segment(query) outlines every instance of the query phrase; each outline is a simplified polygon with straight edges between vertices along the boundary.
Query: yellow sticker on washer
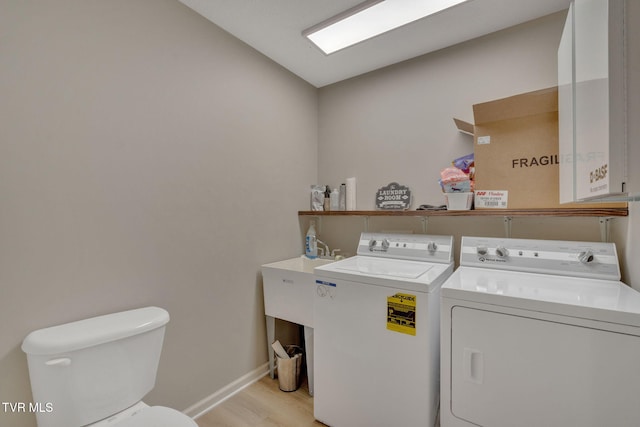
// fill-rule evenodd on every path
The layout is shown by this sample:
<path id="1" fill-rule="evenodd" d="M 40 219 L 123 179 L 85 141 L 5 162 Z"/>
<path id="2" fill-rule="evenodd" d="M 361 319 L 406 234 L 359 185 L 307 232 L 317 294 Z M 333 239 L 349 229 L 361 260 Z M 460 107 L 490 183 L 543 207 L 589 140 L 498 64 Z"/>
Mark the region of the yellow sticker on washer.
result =
<path id="1" fill-rule="evenodd" d="M 416 295 L 397 293 L 393 296 L 387 297 L 387 304 L 388 308 L 387 319 L 387 329 L 393 331 L 416 336 L 416 325 L 415 321 L 416 311 Z"/>

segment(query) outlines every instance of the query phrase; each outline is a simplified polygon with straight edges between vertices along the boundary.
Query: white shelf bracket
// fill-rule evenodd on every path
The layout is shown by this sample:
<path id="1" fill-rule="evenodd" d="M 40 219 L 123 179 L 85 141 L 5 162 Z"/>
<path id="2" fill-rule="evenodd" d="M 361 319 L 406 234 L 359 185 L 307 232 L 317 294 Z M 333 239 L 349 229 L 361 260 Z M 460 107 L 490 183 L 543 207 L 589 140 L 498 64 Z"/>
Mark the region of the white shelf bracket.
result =
<path id="1" fill-rule="evenodd" d="M 511 237 L 512 221 L 512 217 L 506 216 L 504 216 L 503 219 L 505 234 L 506 237 L 509 238 Z"/>
<path id="2" fill-rule="evenodd" d="M 610 236 L 610 223 L 611 217 L 600 217 L 599 220 L 601 241 L 604 242 L 609 242 Z"/>
<path id="3" fill-rule="evenodd" d="M 428 217 L 424 216 L 422 218 L 421 216 L 422 230 L 423 234 L 425 234 L 427 233 L 428 223 Z"/>
<path id="4" fill-rule="evenodd" d="M 364 231 L 367 232 L 369 231 L 369 216 L 367 215 L 368 216 L 364 216 Z"/>

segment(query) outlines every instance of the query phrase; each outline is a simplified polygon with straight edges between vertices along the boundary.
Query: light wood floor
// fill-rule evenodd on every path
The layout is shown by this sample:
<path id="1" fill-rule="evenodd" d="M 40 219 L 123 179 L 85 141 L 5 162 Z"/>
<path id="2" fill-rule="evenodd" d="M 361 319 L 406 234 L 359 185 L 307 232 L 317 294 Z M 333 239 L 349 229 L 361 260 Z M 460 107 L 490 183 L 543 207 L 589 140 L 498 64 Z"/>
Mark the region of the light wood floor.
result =
<path id="1" fill-rule="evenodd" d="M 296 392 L 283 392 L 279 388 L 277 379 L 271 379 L 268 375 L 236 394 L 196 420 L 199 427 L 301 427 L 309 426 L 324 427 L 325 425 L 315 420 L 313 414 L 313 398 L 309 395 L 306 381 Z"/>
<path id="2" fill-rule="evenodd" d="M 313 398 L 309 395 L 306 378 L 296 392 L 283 392 L 279 388 L 277 379 L 271 379 L 268 375 L 236 394 L 196 420 L 198 427 L 328 427 L 313 418 Z M 439 413 L 434 427 L 440 427 Z"/>

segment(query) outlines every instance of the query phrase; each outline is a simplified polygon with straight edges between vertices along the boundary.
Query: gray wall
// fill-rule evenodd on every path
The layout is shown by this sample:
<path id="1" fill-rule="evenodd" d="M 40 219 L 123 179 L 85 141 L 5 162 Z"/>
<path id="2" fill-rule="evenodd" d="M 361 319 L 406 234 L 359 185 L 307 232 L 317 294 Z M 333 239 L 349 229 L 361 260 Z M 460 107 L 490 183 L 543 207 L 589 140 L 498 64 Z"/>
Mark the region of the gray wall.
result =
<path id="1" fill-rule="evenodd" d="M 637 165 L 640 161 L 640 49 L 640 2 L 632 0 L 627 0 L 626 5 L 628 35 L 627 40 L 627 77 L 628 81 L 627 94 L 627 108 L 630 113 L 628 118 L 627 127 L 628 159 L 629 184 L 631 191 L 640 196 L 640 169 Z M 630 210 L 628 229 L 625 237 L 624 268 L 624 273 L 630 283 L 635 289 L 640 290 L 640 236 L 640 202 L 629 203 L 629 212 Z"/>
<path id="2" fill-rule="evenodd" d="M 307 188 L 317 178 L 317 90 L 174 0 L 0 0 L 0 317 L 0 402 L 29 402 L 31 398 L 26 361 L 19 345 L 31 330 L 99 314 L 149 305 L 164 306 L 171 314 L 156 388 L 146 401 L 185 409 L 267 361 L 260 264 L 292 257 L 303 252 L 296 212 L 308 206 Z M 36 425 L 32 414 L 7 414 L 0 407 L 0 425 L 16 427 Z"/>
<path id="3" fill-rule="evenodd" d="M 393 181 L 410 185 L 414 194 L 414 207 L 422 203 L 443 204 L 444 198 L 437 182 L 440 170 L 448 166 L 454 158 L 473 152 L 473 137 L 458 132 L 453 120 L 454 116 L 473 123 L 473 104 L 557 85 L 557 51 L 566 11 L 505 30 L 377 71 L 320 89 L 319 154 L 319 179 L 334 186 L 346 177 L 355 176 L 357 180 L 358 209 L 373 209 L 375 190 Z"/>
<path id="4" fill-rule="evenodd" d="M 320 89 L 319 94 L 319 183 L 335 186 L 351 175 L 357 177 L 357 209 L 374 209 L 374 196 L 377 189 L 393 181 L 410 186 L 414 195 L 413 209 L 422 204 L 440 205 L 446 202 L 437 183 L 440 170 L 448 166 L 454 158 L 473 152 L 473 138 L 458 132 L 453 121 L 453 116 L 473 123 L 472 105 L 521 93 L 557 85 L 557 52 L 566 12 L 561 12 Z M 331 217 L 322 219 L 319 237 L 334 247 L 338 247 L 349 254 L 355 252 L 358 234 L 367 226 L 370 231 L 403 231 L 422 232 L 423 224 L 417 219 L 371 217 L 367 225 L 362 218 L 341 218 Z M 539 218 L 513 218 L 512 237 L 593 241 L 601 240 L 598 218 Z M 505 236 L 503 217 L 484 218 L 430 218 L 426 231 L 435 234 L 453 234 L 457 243 L 462 235 Z M 613 220 L 611 236 L 624 260 L 627 238 L 627 217 Z M 625 278 L 640 288 L 640 276 L 633 280 L 628 271 L 629 262 L 624 265 Z"/>

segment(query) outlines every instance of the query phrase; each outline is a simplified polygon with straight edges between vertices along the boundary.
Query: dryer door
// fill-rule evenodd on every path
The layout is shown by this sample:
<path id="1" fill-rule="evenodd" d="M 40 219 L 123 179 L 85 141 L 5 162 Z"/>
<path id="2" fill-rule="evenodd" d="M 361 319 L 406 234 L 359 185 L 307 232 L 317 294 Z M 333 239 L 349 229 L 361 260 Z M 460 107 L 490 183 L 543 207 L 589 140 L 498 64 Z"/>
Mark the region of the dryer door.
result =
<path id="1" fill-rule="evenodd" d="M 456 418 L 481 426 L 584 426 L 631 426 L 640 419 L 640 406 L 637 401 L 640 394 L 640 372 L 637 368 L 637 361 L 640 354 L 640 337 L 599 329 L 457 306 L 452 311 L 451 376 L 451 410 Z"/>

